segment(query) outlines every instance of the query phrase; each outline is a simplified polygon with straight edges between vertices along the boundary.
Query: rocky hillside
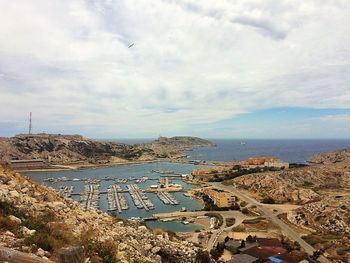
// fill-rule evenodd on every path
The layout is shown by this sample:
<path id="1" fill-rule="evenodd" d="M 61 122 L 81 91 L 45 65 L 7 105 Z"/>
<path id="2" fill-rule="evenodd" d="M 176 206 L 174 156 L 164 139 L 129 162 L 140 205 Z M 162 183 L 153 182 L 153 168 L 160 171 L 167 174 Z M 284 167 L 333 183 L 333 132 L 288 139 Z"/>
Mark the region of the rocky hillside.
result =
<path id="1" fill-rule="evenodd" d="M 342 149 L 340 150 L 339 150 L 328 152 L 321 153 L 313 156 L 308 159 L 308 161 L 311 163 L 322 164 L 327 164 L 343 162 L 350 162 L 350 149 Z"/>
<path id="2" fill-rule="evenodd" d="M 320 200 L 319 190 L 326 189 L 330 190 L 345 189 L 350 188 L 350 166 L 338 165 L 330 165 L 328 166 L 323 166 L 307 167 L 274 172 L 269 172 L 245 175 L 232 180 L 231 182 L 240 188 L 243 188 L 256 193 L 260 196 L 261 200 L 270 196 L 277 203 L 290 203 L 303 204 L 314 201 Z"/>
<path id="3" fill-rule="evenodd" d="M 244 175 L 227 182 L 226 183 L 235 185 L 239 188 L 246 191 L 264 203 L 274 203 L 282 204 L 287 203 L 300 204 L 299 208 L 293 210 L 281 216 L 286 220 L 303 229 L 303 232 L 309 233 L 305 238 L 306 241 L 317 249 L 324 249 L 335 262 L 350 262 L 350 194 L 350 171 L 349 150 L 342 150 L 329 153 L 321 154 L 310 159 L 322 164 L 307 167 L 297 168 L 282 171 L 261 173 Z"/>
<path id="4" fill-rule="evenodd" d="M 49 164 L 60 164 L 60 165 L 81 163 L 92 164 L 110 164 L 131 161 L 139 161 L 154 160 L 158 158 L 178 158 L 182 156 L 183 151 L 195 147 L 212 145 L 211 142 L 199 138 L 187 137 L 177 137 L 169 138 L 161 137 L 153 142 L 146 144 L 140 144 L 130 145 L 121 143 L 96 141 L 77 135 L 63 135 L 39 134 L 37 135 L 19 135 L 9 138 L 0 138 L 0 160 L 7 162 L 18 159 L 43 159 Z"/>
<path id="5" fill-rule="evenodd" d="M 81 208 L 79 204 L 71 200 L 60 197 L 53 191 L 35 183 L 13 171 L 6 170 L 0 166 L 0 246 L 12 248 L 20 251 L 34 253 L 44 258 L 56 259 L 58 248 L 69 245 L 82 245 L 91 262 L 169 262 L 177 263 L 194 262 L 196 254 L 198 249 L 192 244 L 186 241 L 182 241 L 173 236 L 169 236 L 166 232 L 159 231 L 155 234 L 139 223 L 119 220 L 104 213 L 93 209 L 87 211 Z"/>
<path id="6" fill-rule="evenodd" d="M 216 146 L 212 142 L 199 138 L 195 137 L 181 136 L 178 136 L 169 138 L 165 137 L 160 137 L 156 140 L 148 144 L 144 144 L 144 146 L 153 151 L 160 157 L 167 158 L 180 158 L 185 156 L 184 151 L 192 149 L 196 147 L 209 147 Z"/>

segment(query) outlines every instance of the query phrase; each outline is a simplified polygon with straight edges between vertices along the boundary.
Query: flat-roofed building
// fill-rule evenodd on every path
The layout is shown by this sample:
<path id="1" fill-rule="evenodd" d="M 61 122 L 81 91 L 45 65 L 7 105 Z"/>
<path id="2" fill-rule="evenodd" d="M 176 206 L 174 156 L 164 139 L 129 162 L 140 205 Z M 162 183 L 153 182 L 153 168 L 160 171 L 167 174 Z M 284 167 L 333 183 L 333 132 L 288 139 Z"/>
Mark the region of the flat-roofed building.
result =
<path id="1" fill-rule="evenodd" d="M 232 257 L 227 263 L 254 263 L 259 262 L 259 259 L 255 257 L 245 254 L 237 254 L 233 256 Z"/>
<path id="2" fill-rule="evenodd" d="M 45 167 L 45 163 L 44 160 L 40 159 L 30 159 L 28 160 L 11 160 L 9 163 L 9 167 L 16 170 L 33 169 L 41 169 Z"/>
<path id="3" fill-rule="evenodd" d="M 236 196 L 232 195 L 231 193 L 220 190 L 210 187 L 206 187 L 201 190 L 202 193 L 206 194 L 209 198 L 213 200 L 214 204 L 218 206 L 219 207 L 229 207 L 233 206 L 236 202 L 237 200 Z"/>

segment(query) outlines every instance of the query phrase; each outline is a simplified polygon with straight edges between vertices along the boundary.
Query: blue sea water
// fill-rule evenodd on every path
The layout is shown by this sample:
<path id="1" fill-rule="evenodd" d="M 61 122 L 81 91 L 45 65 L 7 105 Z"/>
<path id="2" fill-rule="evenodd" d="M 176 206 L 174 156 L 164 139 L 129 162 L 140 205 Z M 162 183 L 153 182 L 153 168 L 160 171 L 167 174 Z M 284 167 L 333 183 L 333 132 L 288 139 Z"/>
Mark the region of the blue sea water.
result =
<path id="1" fill-rule="evenodd" d="M 309 157 L 315 154 L 327 151 L 345 148 L 350 148 L 350 139 L 328 139 L 318 140 L 304 139 L 264 140 L 255 139 L 243 140 L 233 139 L 227 140 L 221 139 L 211 139 L 216 145 L 216 147 L 209 147 L 197 148 L 187 152 L 188 158 L 198 160 L 227 161 L 241 161 L 251 157 L 276 157 L 291 163 L 305 163 Z"/>

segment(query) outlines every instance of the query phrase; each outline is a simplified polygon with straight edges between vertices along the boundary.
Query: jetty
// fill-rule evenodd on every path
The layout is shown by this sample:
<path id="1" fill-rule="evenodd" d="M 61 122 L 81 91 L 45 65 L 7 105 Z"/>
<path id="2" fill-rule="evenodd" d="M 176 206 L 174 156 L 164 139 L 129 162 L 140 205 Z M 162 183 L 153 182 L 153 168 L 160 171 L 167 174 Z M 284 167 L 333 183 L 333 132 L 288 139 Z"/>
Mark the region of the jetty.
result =
<path id="1" fill-rule="evenodd" d="M 179 203 L 174 196 L 173 197 L 170 193 L 166 192 L 157 192 L 156 194 L 158 197 L 164 204 L 169 205 L 179 205 Z"/>
<path id="2" fill-rule="evenodd" d="M 135 183 L 142 183 L 146 182 L 149 178 L 145 176 L 144 176 L 140 178 L 135 180 Z"/>
<path id="3" fill-rule="evenodd" d="M 120 186 L 116 185 L 110 185 L 108 188 L 107 193 L 108 207 L 108 211 L 113 211 L 117 210 L 120 214 L 122 211 L 122 210 L 126 210 L 130 208 L 129 207 L 126 199 L 122 193 L 123 191 Z"/>
<path id="4" fill-rule="evenodd" d="M 174 172 L 175 171 L 171 171 L 155 170 L 151 170 L 152 173 L 157 173 L 161 175 L 162 176 L 169 176 L 167 175 L 179 177 L 183 175 L 182 174 Z"/>
<path id="5" fill-rule="evenodd" d="M 147 195 L 143 192 L 142 191 L 136 184 L 131 184 L 133 185 L 127 185 L 127 187 L 134 203 L 136 207 L 140 209 L 144 208 L 147 211 L 151 210 L 155 208 L 152 202 L 148 199 Z"/>
<path id="6" fill-rule="evenodd" d="M 121 178 L 117 178 L 116 180 L 115 178 L 115 183 L 124 184 L 128 182 L 128 179 Z"/>
<path id="7" fill-rule="evenodd" d="M 84 186 L 84 189 L 80 196 L 80 204 L 81 204 L 83 208 L 88 209 L 90 208 L 94 208 L 98 209 L 99 207 L 100 192 L 99 189 L 100 185 L 98 184 L 89 184 Z"/>

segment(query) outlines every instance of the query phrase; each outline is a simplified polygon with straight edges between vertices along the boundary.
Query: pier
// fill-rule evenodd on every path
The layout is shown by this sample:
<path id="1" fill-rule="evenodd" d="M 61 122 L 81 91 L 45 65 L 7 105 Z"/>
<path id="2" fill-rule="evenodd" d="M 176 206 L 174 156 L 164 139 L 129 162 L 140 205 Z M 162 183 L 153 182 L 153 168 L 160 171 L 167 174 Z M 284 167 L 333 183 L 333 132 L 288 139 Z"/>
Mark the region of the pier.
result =
<path id="1" fill-rule="evenodd" d="M 108 206 L 108 211 L 113 211 L 117 210 L 120 214 L 122 211 L 123 210 L 127 210 L 129 207 L 126 199 L 122 193 L 123 191 L 120 186 L 116 185 L 110 185 L 108 188 L 107 194 Z"/>
<path id="2" fill-rule="evenodd" d="M 131 196 L 136 207 L 140 209 L 144 208 L 147 212 L 148 211 L 155 208 L 153 204 L 148 198 L 144 192 L 135 184 L 131 184 L 133 185 L 127 185 L 127 187 L 129 190 Z"/>
<path id="3" fill-rule="evenodd" d="M 174 196 L 173 197 L 170 193 L 166 192 L 157 192 L 156 194 L 158 197 L 164 204 L 169 205 L 179 205 L 179 203 Z"/>
<path id="4" fill-rule="evenodd" d="M 167 176 L 180 177 L 183 175 L 179 173 L 177 173 L 173 172 L 175 171 L 171 171 L 155 170 L 151 170 L 152 173 L 157 173 L 161 175 L 162 176 Z"/>
<path id="5" fill-rule="evenodd" d="M 87 209 L 91 208 L 95 208 L 98 209 L 99 207 L 99 203 L 100 193 L 99 189 L 100 185 L 98 184 L 90 184 L 84 186 L 84 190 L 82 194 L 81 192 L 80 198 L 80 202 L 83 208 Z"/>

